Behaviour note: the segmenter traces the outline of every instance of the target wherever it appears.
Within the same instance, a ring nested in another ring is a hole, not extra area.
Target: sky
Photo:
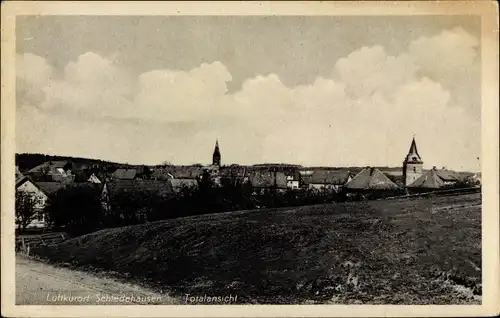
[[[481,129],[480,19],[473,16],[238,16],[23,16],[16,19],[16,151],[85,157],[137,164],[157,164],[168,162],[175,164],[210,163],[215,141],[218,137],[223,164],[289,163],[310,166],[401,166],[414,135],[425,167],[444,166],[450,169],[480,171]]]

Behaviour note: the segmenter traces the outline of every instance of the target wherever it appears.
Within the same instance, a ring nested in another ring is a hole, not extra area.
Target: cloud
[[[18,151],[61,153],[140,163],[157,163],[167,160],[176,163],[209,162],[214,140],[220,137],[224,163],[288,162],[309,165],[345,166],[350,165],[400,165],[413,134],[417,135],[419,149],[427,166],[444,165],[456,168],[478,169],[476,158],[480,152],[480,123],[476,115],[479,109],[478,100],[477,40],[461,29],[451,29],[431,37],[422,37],[410,43],[408,50],[390,56],[382,46],[362,47],[331,64],[331,77],[318,77],[308,85],[286,86],[277,74],[262,74],[246,80],[239,91],[229,94],[227,88],[233,76],[221,62],[204,63],[188,71],[157,69],[136,75],[110,59],[89,51],[67,64],[59,76],[43,58],[30,54],[19,55],[17,61],[20,96],[18,114]]]
[[[447,89],[453,92],[451,96],[451,103],[455,106],[465,108],[478,120],[480,116],[480,77],[480,65],[479,40],[459,27],[453,29],[441,31],[441,33],[431,37],[422,37],[412,42],[409,47],[409,53],[419,65],[419,74],[440,82]]]
[[[187,72],[167,70],[154,70],[140,75],[138,82],[138,93],[134,99],[135,117],[150,119],[161,119],[172,122],[181,121],[194,121],[205,120],[211,116],[223,116],[229,112],[226,94],[227,90],[226,83],[231,80],[231,75],[223,64],[219,62],[204,64]]]
[[[414,80],[415,71],[417,68],[412,58],[406,54],[401,55],[396,57],[387,55],[384,48],[380,46],[364,47],[348,55],[347,57],[339,59],[335,66],[341,80],[347,85],[346,91],[351,97],[356,98],[364,96],[369,96],[379,91],[392,98],[393,87],[401,85],[408,82]]]

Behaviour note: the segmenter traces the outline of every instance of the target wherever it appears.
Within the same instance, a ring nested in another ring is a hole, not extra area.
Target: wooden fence
[[[389,197],[377,199],[378,200],[383,200],[398,199],[418,197],[423,197],[446,196],[450,196],[470,194],[477,193],[481,193],[481,187],[472,187],[468,188],[458,188],[454,189],[438,190],[429,192],[425,192],[413,194],[409,194],[405,195]]]
[[[20,252],[29,255],[32,247],[44,245],[45,246],[56,244],[61,242],[67,239],[68,235],[63,232],[52,232],[54,233],[49,233],[34,235],[16,235],[15,244],[15,248],[16,252]]]

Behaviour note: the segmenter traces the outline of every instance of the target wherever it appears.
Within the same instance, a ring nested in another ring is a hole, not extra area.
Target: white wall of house
[[[309,184],[309,189],[320,190],[332,190],[337,191],[340,189],[340,185],[330,184],[318,184],[313,183]]]
[[[89,177],[88,182],[92,183],[99,184],[102,182],[94,175],[96,174],[93,174]]]
[[[43,209],[46,207],[48,196],[44,193],[29,180],[19,186],[16,190],[17,191],[23,192],[34,197],[38,201],[35,206],[35,210],[37,210],[37,214],[32,222],[28,226],[28,228],[41,228],[46,226],[46,222],[45,218],[43,214]]]
[[[287,187],[291,189],[299,189],[299,181],[297,180],[287,180]]]

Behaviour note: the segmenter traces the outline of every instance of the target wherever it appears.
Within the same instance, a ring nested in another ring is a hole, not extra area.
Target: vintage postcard
[[[463,2],[71,2],[2,2],[2,312],[6,317],[133,316],[154,317],[492,316],[499,313],[498,92],[498,3],[491,1]]]

